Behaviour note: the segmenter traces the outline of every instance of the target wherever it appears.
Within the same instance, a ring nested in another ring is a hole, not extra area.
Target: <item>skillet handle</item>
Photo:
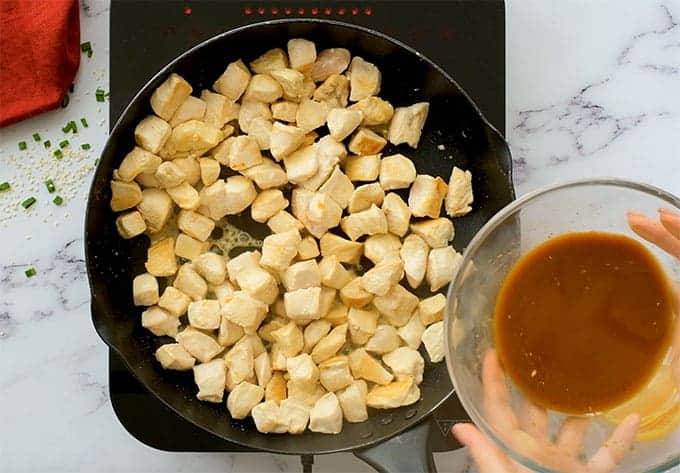
[[[371,466],[379,473],[424,473],[428,472],[437,473],[432,453],[428,447],[428,441],[431,422],[428,418],[406,431],[384,442],[368,448],[354,451],[354,455]]]

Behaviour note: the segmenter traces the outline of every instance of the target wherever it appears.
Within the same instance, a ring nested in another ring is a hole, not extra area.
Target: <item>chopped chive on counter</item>
[[[81,145],[81,147],[83,150],[87,150],[91,149],[91,145],[89,143],[85,143]]]
[[[0,184],[0,191],[4,191],[2,192],[9,190],[10,188],[11,187],[9,182],[3,182],[1,183]]]
[[[80,121],[84,128],[87,128],[88,127],[88,123],[86,119],[85,118],[81,118]]]
[[[63,149],[64,148],[68,146],[70,144],[68,140],[64,140],[59,143],[59,147]]]
[[[56,188],[56,187],[52,179],[48,179],[45,183],[47,189],[49,193],[51,193],[55,192]]]
[[[38,142],[41,141],[41,137],[39,133],[34,133],[32,136],[34,140],[34,141]]]
[[[62,132],[67,133],[71,130],[70,122],[63,127],[62,128]]]
[[[26,270],[25,269],[25,273],[26,277],[30,278],[36,275],[37,273],[37,271],[33,268],[32,267]]]
[[[23,150],[22,151],[27,149],[27,143],[24,141],[22,141],[18,143],[18,146],[19,150]]]
[[[63,158],[63,154],[61,150],[57,149],[54,153],[55,158],[57,159],[61,159]]]
[[[30,197],[22,202],[21,201],[22,208],[23,206],[26,210],[27,209],[33,205],[34,203],[35,205],[36,200],[34,197]]]
[[[95,165],[98,165],[99,163],[99,158],[96,158],[94,162]]]
[[[87,42],[82,43],[80,47],[82,52],[86,53],[89,56],[87,57],[91,57],[93,53],[91,42],[87,41]]]
[[[73,133],[77,133],[78,131],[77,127],[76,122],[72,120],[72,121],[69,122],[69,124]]]
[[[46,140],[44,143],[44,146],[46,149],[51,147],[51,142],[50,140]]]
[[[57,195],[53,200],[53,203],[56,205],[62,205],[63,203],[63,199],[61,196]]]

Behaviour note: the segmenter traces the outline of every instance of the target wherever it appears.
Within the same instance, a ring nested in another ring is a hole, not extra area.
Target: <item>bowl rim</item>
[[[465,250],[459,268],[465,268],[481,244],[500,223],[530,202],[545,195],[556,191],[573,188],[597,186],[616,187],[641,192],[661,199],[680,210],[680,197],[653,185],[623,178],[615,177],[599,177],[570,180],[546,185],[525,194],[512,202],[498,212],[476,233]],[[459,384],[456,375],[456,370],[451,359],[452,348],[449,333],[454,322],[452,314],[452,306],[464,277],[464,271],[458,271],[447,292],[444,326],[444,341],[447,369],[456,394],[466,412],[475,425],[499,447],[512,458],[524,466],[534,471],[542,473],[560,473],[547,467],[540,465],[532,459],[516,451],[508,446],[495,434],[494,430],[475,407],[465,392],[459,389]],[[646,473],[662,472],[680,464],[680,449],[676,454],[659,464],[645,470]]]

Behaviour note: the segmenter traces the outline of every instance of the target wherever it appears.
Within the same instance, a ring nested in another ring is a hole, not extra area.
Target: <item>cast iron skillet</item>
[[[422,399],[414,405],[388,411],[371,411],[368,422],[356,424],[345,423],[340,435],[327,435],[307,432],[302,435],[265,435],[257,432],[252,420],[236,421],[229,418],[225,405],[197,401],[191,372],[163,371],[153,357],[154,349],[170,340],[157,338],[141,327],[140,309],[132,305],[131,284],[134,275],[143,272],[148,240],[142,237],[127,241],[118,236],[109,204],[111,173],[134,144],[133,131],[136,124],[151,111],[148,101],[152,93],[172,71],[182,75],[193,85],[195,95],[211,85],[228,63],[240,57],[248,62],[268,49],[285,46],[288,38],[302,37],[315,41],[319,50],[329,47],[343,47],[377,65],[384,76],[380,96],[397,106],[429,100],[430,111],[418,149],[414,150],[405,145],[387,147],[383,153],[400,152],[412,158],[419,172],[448,178],[454,164],[472,172],[475,197],[474,212],[455,220],[456,232],[454,247],[463,249],[478,229],[493,215],[514,198],[511,175],[511,159],[508,147],[500,135],[486,120],[472,101],[448,74],[431,61],[402,43],[385,35],[365,28],[333,21],[307,19],[270,21],[246,26],[220,34],[187,51],[158,72],[131,101],[115,125],[104,149],[90,190],[85,230],[87,268],[91,291],[91,306],[93,323],[101,338],[118,353],[135,376],[156,396],[179,415],[211,433],[228,441],[262,451],[305,455],[309,465],[309,456],[351,450],[379,469],[427,470],[432,468],[431,457],[426,452],[426,422],[391,442],[383,442],[419,423],[453,392],[445,363],[427,364],[421,389]],[[243,229],[261,237],[265,236],[261,226],[244,217],[234,219]]]

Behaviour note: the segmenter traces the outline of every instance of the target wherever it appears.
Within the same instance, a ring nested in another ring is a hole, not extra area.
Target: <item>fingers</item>
[[[521,410],[518,419],[520,428],[537,439],[547,439],[548,435],[548,419],[546,411],[525,399],[522,404]]]
[[[517,429],[518,424],[511,406],[504,373],[501,367],[495,350],[488,350],[484,356],[482,370],[482,376],[484,403],[485,410],[489,420],[494,429],[500,434],[510,434]]]
[[[651,219],[642,214],[635,212],[628,212],[628,222],[630,227],[636,234],[677,258],[680,258],[680,240],[674,237],[662,224]]]
[[[629,450],[633,442],[639,426],[640,418],[639,414],[629,414],[617,427],[605,443],[593,456],[588,463],[589,471],[600,473],[606,473],[612,471],[623,459]]]
[[[660,220],[661,224],[665,227],[667,231],[671,233],[676,239],[680,239],[680,215],[672,212],[666,209],[659,209]]]
[[[469,450],[472,457],[477,466],[480,473],[510,473],[515,471],[513,463],[491,440],[486,437],[472,424],[457,424],[452,427],[452,432],[462,445],[466,446]]]
[[[559,430],[556,442],[559,451],[569,456],[577,456],[581,451],[585,434],[590,422],[587,418],[577,417],[568,417],[563,423]]]

